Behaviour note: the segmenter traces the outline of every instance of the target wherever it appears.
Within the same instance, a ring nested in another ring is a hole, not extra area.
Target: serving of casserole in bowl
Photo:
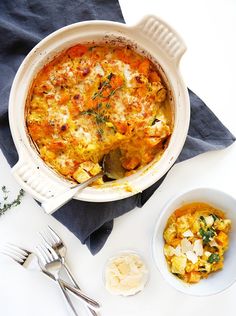
[[[194,188],[179,195],[168,201],[161,211],[161,214],[156,223],[153,238],[152,245],[154,261],[158,269],[166,281],[176,289],[186,294],[200,296],[212,295],[220,292],[226,289],[236,282],[236,273],[235,269],[236,259],[235,249],[236,239],[235,228],[236,222],[235,199],[226,193],[216,189],[210,188]]]
[[[19,161],[13,168],[13,173],[24,189],[32,194],[37,200],[42,201],[59,194],[76,182],[81,183],[100,171],[103,157],[111,151],[119,148],[121,164],[125,171],[125,177],[119,180],[111,181],[102,178],[76,195],[75,198],[88,201],[101,202],[121,199],[142,191],[157,181],[171,166],[177,158],[183,146],[188,131],[190,108],[187,90],[179,73],[179,61],[185,50],[185,45],[173,29],[164,22],[154,16],[148,16],[135,26],[129,26],[119,23],[104,21],[93,21],[77,23],[65,27],[53,33],[41,41],[27,56],[18,70],[11,89],[9,104],[9,118],[12,135],[19,155]]]

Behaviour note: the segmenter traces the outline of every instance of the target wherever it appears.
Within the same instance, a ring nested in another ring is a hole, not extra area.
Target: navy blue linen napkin
[[[17,162],[18,158],[10,133],[7,113],[9,92],[15,74],[20,64],[28,52],[43,38],[50,33],[59,28],[72,23],[85,20],[100,19],[124,22],[122,14],[117,0],[52,0],[48,1],[38,0],[0,0],[0,7],[0,147],[11,166]],[[113,224],[113,219],[131,210],[137,206],[141,207],[145,203],[164,180],[165,176],[159,181],[143,192],[132,197],[114,202],[102,203],[93,203],[73,200],[52,215],[63,224],[79,238],[81,242],[87,245],[92,254],[96,254],[103,246],[112,230]],[[235,138],[222,124],[201,99],[189,90],[191,105],[191,122],[186,142],[177,162],[185,160],[204,152],[225,148],[234,142]]]

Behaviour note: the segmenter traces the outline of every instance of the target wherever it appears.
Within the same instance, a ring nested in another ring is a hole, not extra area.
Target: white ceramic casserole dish
[[[156,64],[163,77],[167,81],[169,92],[173,101],[174,124],[173,133],[167,148],[159,161],[154,161],[133,175],[117,181],[108,183],[100,187],[88,187],[76,195],[75,199],[94,202],[102,202],[122,199],[142,191],[157,181],[166,173],[176,160],[184,144],[189,126],[190,114],[190,104],[187,89],[182,80],[179,70],[179,62],[186,48],[182,40],[170,26],[155,16],[148,16],[135,26],[130,26],[120,23],[105,21],[92,21],[76,23],[62,28],[43,39],[25,58],[17,72],[11,89],[9,103],[9,119],[12,136],[20,159],[12,169],[13,174],[22,187],[41,203],[53,196],[58,195],[72,184],[58,175],[44,163],[30,141],[25,124],[25,105],[28,92],[33,79],[39,70],[58,53],[78,43],[88,42],[115,41],[123,41],[132,45],[140,52],[144,51]]]

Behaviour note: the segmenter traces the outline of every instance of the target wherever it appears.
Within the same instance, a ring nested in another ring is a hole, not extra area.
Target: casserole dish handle
[[[175,64],[176,67],[178,67],[180,60],[182,56],[186,50],[186,46],[184,42],[178,33],[170,26],[165,22],[155,16],[148,15],[139,22],[134,28],[142,35],[152,42],[154,45],[159,47],[171,62]]]
[[[40,171],[40,168],[33,164],[32,161],[25,156],[20,155],[21,158],[19,160],[13,167],[11,171],[23,189],[28,192],[36,199],[41,202],[46,200],[50,198],[56,194],[59,194],[63,189],[54,181],[45,177]]]

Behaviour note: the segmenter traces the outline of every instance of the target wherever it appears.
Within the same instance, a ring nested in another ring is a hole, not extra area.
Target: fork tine
[[[16,246],[14,246],[10,244],[6,244],[4,248],[7,253],[12,254],[12,256],[18,257],[20,259],[24,260],[28,255],[28,254],[20,249]]]
[[[16,251],[20,254],[24,255],[26,257],[31,253],[27,250],[23,248],[11,243],[7,243],[6,245],[12,249]]]
[[[2,251],[3,254],[9,257],[15,261],[21,264],[25,264],[24,263],[29,255],[30,253],[29,251],[20,247],[16,245],[11,243],[6,243]]]
[[[40,238],[41,236],[42,241],[50,245],[51,247],[52,243],[50,239],[49,241],[48,235],[44,232],[44,233],[39,232]]]
[[[6,250],[2,250],[1,252],[2,254],[7,256],[14,260],[15,261],[21,264],[23,264],[25,260],[25,258],[23,257],[17,256],[16,254],[9,251],[7,251],[7,248]]]
[[[50,244],[53,245],[57,244],[58,243],[56,239],[54,237],[48,229],[47,231],[46,229],[45,234],[50,241]]]
[[[47,254],[44,249],[41,245],[37,245],[39,246],[36,246],[36,251],[38,255],[39,258],[43,264],[44,265],[45,265],[50,261],[47,255]]]
[[[48,225],[48,230],[50,234],[55,241],[56,242],[58,243],[61,242],[61,239],[57,233]]]
[[[49,254],[51,259],[54,260],[58,259],[58,255],[57,254],[50,244],[45,241],[44,242],[43,244],[44,246],[47,250],[47,251]]]
[[[46,242],[42,242],[41,246],[42,246],[49,259],[49,261],[52,261],[53,259],[52,255],[51,254],[51,253],[48,248],[51,246]]]

